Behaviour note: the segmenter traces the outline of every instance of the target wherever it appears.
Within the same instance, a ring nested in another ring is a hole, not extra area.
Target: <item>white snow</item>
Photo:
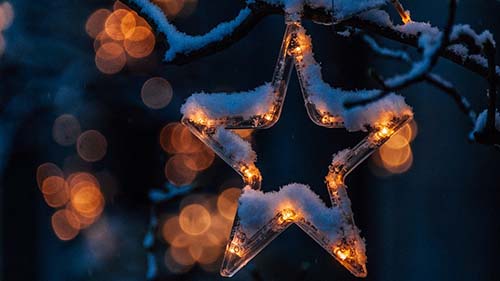
[[[362,19],[369,21],[383,27],[392,27],[393,25],[392,21],[389,14],[386,11],[375,9],[374,10],[370,10],[363,13],[358,16]]]
[[[230,21],[221,23],[212,29],[208,33],[201,35],[189,35],[180,31],[171,23],[169,21],[163,11],[155,4],[148,0],[130,0],[140,8],[141,12],[150,17],[156,25],[159,32],[160,32],[166,37],[169,47],[165,54],[165,61],[172,61],[178,53],[186,54],[201,48],[207,45],[221,40],[226,36],[232,33],[236,27],[240,25],[250,14],[251,10],[247,8],[242,9],[234,19]]]
[[[382,56],[388,57],[401,60],[407,63],[411,63],[411,59],[409,55],[405,51],[399,50],[394,50],[386,48],[381,46],[371,37],[367,35],[363,35],[363,39],[369,46],[372,50]]]
[[[352,151],[352,149],[345,149],[340,151],[339,151],[333,155],[331,165],[335,166],[337,165],[346,163],[347,159],[347,157]]]
[[[388,123],[393,117],[398,116],[407,115],[412,116],[413,114],[411,109],[405,102],[404,97],[391,93],[382,98],[367,105],[354,107],[354,108],[345,111],[344,118],[345,127],[353,131],[362,130],[366,130],[366,125],[376,126]]]
[[[375,102],[362,106],[355,107],[351,109],[347,109],[343,106],[346,101],[353,101],[361,99],[367,99],[381,92],[378,90],[366,90],[348,91],[332,87],[323,80],[321,72],[321,68],[314,58],[312,48],[308,48],[303,51],[302,62],[296,65],[302,78],[309,101],[312,102],[321,113],[329,113],[333,115],[339,115],[343,118],[345,127],[349,131],[366,131],[368,126],[375,126],[388,121],[393,117],[407,115],[412,116],[412,109],[404,102],[404,98],[395,94],[390,94]],[[312,46],[310,37],[302,29],[302,33],[299,37],[304,38],[307,45]]]
[[[214,137],[222,146],[224,154],[225,155],[237,163],[243,163],[248,164],[256,162],[257,157],[255,152],[252,148],[250,143],[242,139],[241,137],[229,130],[227,130],[221,127],[218,127],[215,133]]]
[[[422,75],[430,70],[432,61],[432,56],[438,51],[441,46],[442,34],[437,32],[438,36],[432,35],[434,34],[425,33],[420,36],[418,41],[419,45],[423,50],[422,59],[412,64],[412,68],[408,72],[394,76],[384,81],[388,87],[396,87],[403,84],[407,81],[415,78]]]
[[[298,214],[318,228],[318,230],[326,234],[331,241],[337,240],[340,234],[340,224],[342,223],[341,210],[334,208],[328,208],[322,200],[306,185],[293,183],[282,187],[278,192],[264,192],[247,187],[244,188],[239,200],[238,215],[240,219],[240,224],[244,233],[250,236],[272,219],[282,210],[288,208],[292,209]]]
[[[467,47],[462,44],[455,44],[448,46],[446,49],[454,53],[462,58],[462,62],[464,62],[466,59],[468,55],[469,51]]]
[[[440,32],[438,28],[433,26],[429,23],[421,22],[415,22],[413,21],[408,23],[400,25],[395,26],[394,28],[399,31],[408,35],[413,35],[426,34],[434,36],[436,36],[440,34]]]
[[[386,4],[387,0],[317,0],[247,0],[247,3],[264,2],[276,6],[284,7],[285,12],[291,14],[296,13],[300,13],[305,5],[306,5],[312,8],[323,9],[330,11],[332,10],[332,1],[333,3],[335,17],[339,20],[367,10],[379,7]]]
[[[265,114],[271,107],[273,100],[273,88],[268,82],[263,85],[258,87],[253,90],[245,92],[225,93],[213,93],[209,94],[204,92],[191,95],[186,102],[181,108],[181,112],[186,117],[192,117],[202,113],[209,119],[217,119],[232,116],[240,116],[245,119],[249,119],[253,116]]]
[[[488,30],[483,31],[481,34],[477,34],[468,24],[458,24],[454,26],[450,35],[450,39],[453,40],[457,39],[460,35],[464,34],[474,39],[475,43],[477,46],[481,46],[488,41],[489,41],[495,45],[495,41],[490,31]]]
[[[230,21],[221,23],[203,35],[189,35],[177,29],[168,19],[163,11],[155,4],[150,0],[130,0],[139,7],[141,12],[150,17],[157,27],[158,32],[162,33],[166,37],[169,47],[165,54],[164,60],[168,62],[174,60],[178,54],[188,54],[193,51],[200,49],[207,45],[221,40],[231,34],[245,20],[251,15],[251,8],[243,8],[236,17]],[[375,8],[385,4],[387,0],[334,0],[334,10],[335,17],[339,20],[360,12]],[[257,1],[264,2],[273,5],[282,7],[287,14],[292,14],[297,15],[301,13],[305,4],[312,8],[322,8],[328,11],[332,11],[332,0],[247,0],[247,5]]]
[[[487,110],[485,110],[479,114],[476,120],[474,128],[472,132],[471,133],[471,139],[474,139],[474,133],[478,133],[483,132],[486,127],[487,117]],[[495,115],[495,127],[497,131],[500,131],[500,113],[497,111]]]

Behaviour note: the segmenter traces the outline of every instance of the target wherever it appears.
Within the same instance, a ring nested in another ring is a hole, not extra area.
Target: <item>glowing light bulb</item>
[[[343,249],[339,247],[336,247],[333,251],[336,256],[340,258],[340,259],[344,261],[345,260],[350,256],[350,250],[348,249]]]
[[[288,208],[281,210],[281,215],[277,222],[280,224],[282,224],[286,222],[293,222],[297,218],[297,214],[296,213],[293,209]]]
[[[321,117],[321,123],[326,124],[332,124],[338,122],[339,122],[338,118],[329,114],[326,114]]]
[[[231,253],[241,257],[242,253],[240,246],[238,245],[234,242],[232,242],[230,246],[228,251]]]
[[[394,134],[394,131],[391,129],[385,126],[381,128],[373,135],[373,138],[375,142],[376,142],[387,139],[388,138]]]
[[[405,10],[399,0],[391,0],[395,8],[400,16],[403,23],[406,24],[412,21],[410,16],[410,12]]]

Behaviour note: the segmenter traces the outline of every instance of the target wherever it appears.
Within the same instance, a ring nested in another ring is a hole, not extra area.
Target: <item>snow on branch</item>
[[[246,7],[230,22],[220,24],[204,35],[188,35],[178,30],[156,6],[147,0],[124,0],[130,5],[136,8],[138,12],[150,22],[165,39],[166,49],[166,62],[180,64],[221,51],[238,41],[243,37],[266,16],[285,13],[285,4],[289,7],[294,7],[293,3],[302,7],[302,17],[326,24],[331,24],[334,17],[338,27],[354,28],[371,33],[412,46],[418,47],[418,31],[424,29],[439,32],[437,28],[424,23],[410,22],[406,25],[394,25],[386,12],[374,9],[387,1],[377,0],[354,1],[348,0],[334,0],[334,14],[331,12],[331,0],[245,0]],[[487,61],[485,57],[477,53],[477,47],[471,48],[471,42],[476,43],[484,42],[484,39],[489,37],[487,32],[478,34],[466,25],[460,25],[453,30],[449,47],[440,51],[439,55],[456,63],[484,77],[488,75]],[[167,31],[173,32],[171,38],[181,39],[181,42],[171,42]],[[500,81],[500,67],[496,66],[496,79]],[[370,10],[359,15],[355,14],[364,10]],[[175,46],[170,52],[171,45]]]
[[[157,28],[157,32],[161,33],[166,39],[168,46],[164,59],[166,62],[170,62],[180,55],[188,55],[197,51],[204,50],[208,47],[213,47],[219,42],[223,41],[227,38],[232,36],[247,25],[253,25],[255,20],[259,18],[259,7],[265,6],[271,9],[281,9],[288,14],[299,14],[303,13],[305,8],[311,9],[322,10],[328,15],[332,13],[332,0],[246,0],[246,7],[241,10],[235,18],[230,21],[221,23],[203,35],[189,35],[177,29],[169,20],[163,11],[154,3],[148,0],[128,0],[129,4],[138,8],[138,12],[145,16]],[[337,18],[341,19],[366,10],[378,7],[385,4],[386,0],[364,0],[360,1],[342,0],[336,0],[333,12]]]
[[[421,34],[418,38],[418,45],[422,50],[422,60],[412,63],[411,68],[408,72],[402,74],[398,74],[388,79],[376,78],[381,84],[383,91],[378,95],[365,100],[347,103],[345,107],[354,107],[371,103],[389,94],[393,91],[399,91],[411,85],[424,80],[426,76],[436,64],[439,57],[439,53],[447,47],[455,19],[457,2],[454,0],[450,0],[449,13],[447,23],[442,33],[428,24],[422,23],[409,23],[398,29],[404,30],[408,34]]]
[[[439,75],[434,73],[426,73],[424,79],[426,82],[447,94],[453,99],[463,113],[468,116],[472,123],[475,123],[476,119],[476,114],[472,108],[470,103],[467,98],[461,95],[451,82],[447,81]],[[401,61],[407,64],[412,64],[412,60],[408,53],[402,50],[395,50],[380,46],[372,37],[365,34],[363,35],[363,39],[368,45],[374,53],[382,57]],[[372,77],[382,84],[383,84],[383,81],[378,81],[381,77],[372,70],[371,71]]]
[[[162,10],[155,4],[148,0],[130,0],[132,4],[134,4],[139,7],[141,13],[147,16],[153,22],[157,29],[166,39],[169,45],[169,47],[165,54],[164,60],[168,62],[173,60],[178,54],[185,54],[202,48],[208,45],[213,44],[219,41],[233,33],[237,27],[241,25],[250,15],[252,11],[248,8],[243,8],[234,19],[228,22],[221,23],[205,34],[192,36],[178,30],[168,19]]]

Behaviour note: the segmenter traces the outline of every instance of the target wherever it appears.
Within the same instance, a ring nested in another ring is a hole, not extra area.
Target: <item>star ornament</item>
[[[222,276],[232,277],[274,239],[294,223],[306,233],[355,276],[362,277],[367,276],[365,245],[355,224],[344,180],[346,176],[412,118],[412,111],[401,96],[391,94],[366,106],[344,109],[344,102],[379,94],[379,90],[347,91],[332,87],[322,80],[321,68],[314,58],[311,41],[299,20],[286,21],[286,29],[273,76],[272,81],[250,91],[237,93],[197,93],[188,98],[181,110],[184,115],[182,122],[201,140],[210,147],[241,176],[246,185],[239,200],[238,209],[226,249],[220,272]],[[325,179],[331,203],[330,208],[305,184],[290,184],[275,192],[261,192],[262,177],[256,165],[256,155],[250,144],[232,131],[240,129],[264,129],[272,127],[279,119],[287,90],[287,84],[294,67],[299,79],[306,109],[311,120],[317,125],[329,128],[345,128],[349,131],[367,131],[368,135],[353,148],[343,150],[335,154]]]

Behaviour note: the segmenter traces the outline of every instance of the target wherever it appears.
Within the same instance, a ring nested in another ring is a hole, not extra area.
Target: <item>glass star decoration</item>
[[[378,93],[377,89],[352,92],[334,88],[322,81],[320,66],[313,57],[311,40],[299,20],[287,21],[284,37],[272,81],[247,92],[233,93],[193,94],[182,107],[183,117],[182,122],[201,140],[212,149],[240,175],[246,185],[243,190],[221,268],[221,275],[230,277],[243,267],[275,238],[292,224],[297,225],[354,275],[360,277],[367,276],[365,246],[354,221],[344,179],[350,172],[385,142],[407,122],[412,118],[411,108],[406,105],[402,97],[392,94],[383,99],[363,107],[349,110],[343,108],[343,102],[355,98],[364,98]],[[259,170],[255,164],[256,156],[249,143],[230,130],[241,129],[264,129],[272,127],[279,119],[286,93],[288,81],[294,66],[298,75],[307,112],[312,121],[317,125],[329,128],[346,128],[351,131],[367,130],[370,134],[353,148],[341,151],[334,155],[325,181],[331,201],[330,209],[306,185],[296,184],[287,185],[277,192],[262,193],[261,188],[262,177]]]
[[[348,91],[333,87],[323,80],[320,66],[314,58],[311,40],[301,23],[301,6],[304,1],[284,1],[286,28],[272,80],[250,91],[235,93],[198,93],[191,95],[181,109],[183,116],[182,121],[189,129],[242,177],[245,186],[239,200],[238,207],[220,271],[221,275],[231,278],[274,239],[291,225],[295,224],[307,234],[355,276],[362,277],[367,276],[365,245],[355,224],[344,180],[349,173],[383,144],[413,117],[413,112],[401,96],[391,93],[371,103],[351,108],[344,107],[345,103],[380,95],[380,90],[368,90]],[[344,128],[348,131],[367,131],[367,136],[353,148],[346,149],[334,154],[325,181],[331,203],[330,208],[305,184],[288,184],[276,192],[261,192],[262,175],[256,165],[256,154],[249,143],[233,131],[240,129],[266,129],[272,127],[280,117],[290,77],[294,67],[298,77],[307,113],[315,124],[328,128]],[[225,33],[250,14],[248,8],[242,10],[235,20],[203,36],[189,36],[176,30],[154,4],[145,0],[131,0],[145,13],[152,17],[169,42],[170,47],[165,56],[166,61],[172,60],[177,53],[188,52],[193,48],[188,44],[201,45],[212,42],[217,32]],[[334,23],[356,14],[382,5],[386,0],[335,0],[329,5]],[[410,17],[397,0],[391,0],[402,17]],[[257,0],[246,0],[250,4]]]

